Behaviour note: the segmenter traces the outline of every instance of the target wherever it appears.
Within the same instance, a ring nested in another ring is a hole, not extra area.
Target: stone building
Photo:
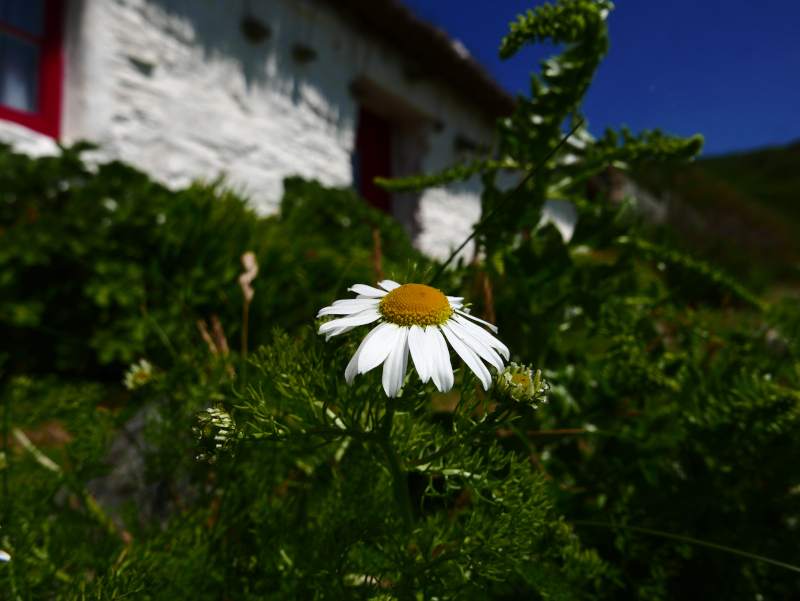
[[[101,145],[95,160],[121,159],[173,187],[226,174],[228,185],[242,193],[264,214],[277,211],[284,176],[296,174],[333,186],[355,186],[369,202],[395,215],[407,227],[421,251],[442,257],[466,236],[480,215],[479,184],[475,180],[414,194],[388,195],[371,184],[374,175],[399,176],[439,170],[457,162],[478,145],[489,141],[496,117],[512,112],[515,100],[487,75],[460,43],[419,18],[397,0],[0,0],[0,139],[34,155],[57,152],[56,141],[66,144],[85,139]]]

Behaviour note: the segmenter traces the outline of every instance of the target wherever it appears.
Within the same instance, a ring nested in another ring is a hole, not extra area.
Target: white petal
[[[476,337],[479,337],[488,347],[495,349],[508,361],[510,357],[510,353],[508,348],[503,343],[480,327],[460,316],[456,315],[452,319],[463,326],[471,334]]]
[[[341,326],[337,328],[331,329],[327,331],[325,339],[327,343],[333,336],[337,336],[348,332],[359,326],[365,324],[357,324],[353,325],[347,325]]]
[[[409,328],[400,327],[392,349],[384,365],[382,380],[384,390],[389,398],[393,398],[397,397],[405,377],[405,369],[407,366],[407,361],[408,347],[407,340]]]
[[[497,333],[498,331],[497,327],[490,323],[473,316],[466,312],[455,309],[455,312],[467,317],[472,320],[476,321],[485,325],[489,327],[493,331],[491,332]]]
[[[325,338],[326,342],[330,340],[331,337],[339,335],[348,332],[361,325],[365,325],[357,322],[355,323],[349,321],[345,321],[345,319],[338,319],[331,322],[335,327],[327,329]],[[358,314],[354,314],[349,317],[351,317]]]
[[[325,315],[350,315],[372,307],[377,307],[380,302],[378,299],[353,299],[346,301],[335,301],[332,306],[326,307],[320,310],[317,315],[318,318]]]
[[[460,304],[464,304],[460,301],[464,301],[464,297],[458,297],[446,296],[447,299],[450,303],[452,305],[455,303]]]
[[[394,347],[398,336],[399,327],[394,324],[384,323],[374,329],[378,332],[364,348],[359,359],[358,369],[358,373],[362,374],[367,372],[384,362]]]
[[[490,364],[497,368],[499,372],[503,371],[505,367],[501,358],[493,349],[482,341],[479,337],[472,334],[460,324],[454,321],[449,321],[448,325],[455,334],[476,353]]]
[[[421,381],[424,383],[428,382],[431,376],[430,364],[430,360],[427,355],[423,329],[417,325],[412,325],[409,332],[408,339],[408,344],[413,361]]]
[[[372,298],[368,298],[364,298],[348,299],[337,300],[332,303],[332,306],[343,306],[363,304],[366,305],[371,304],[375,306],[379,305],[381,299]]]
[[[333,329],[327,332],[325,340],[328,341],[333,337],[347,332],[359,326],[345,326],[335,329]]]
[[[320,334],[346,327],[364,325],[371,323],[381,318],[381,315],[377,309],[371,307],[364,310],[346,317],[327,322],[321,325],[318,332]]]
[[[382,288],[387,291],[391,291],[401,286],[400,284],[394,281],[388,279],[377,283]]]
[[[430,375],[436,387],[442,392],[447,392],[443,390],[446,379],[441,377],[444,369],[444,362],[438,339],[441,339],[447,351],[446,343],[441,334],[435,326],[429,326],[423,330],[423,340],[428,359],[430,360]],[[447,357],[449,365],[449,351]]]
[[[409,354],[408,339],[407,341],[409,331],[406,331],[405,335],[404,346],[404,350],[401,355],[402,364],[400,368],[399,383],[399,387],[402,387],[404,381],[406,377],[408,368],[408,358]]]
[[[441,328],[449,343],[457,353],[480,379],[486,391],[491,383],[491,377],[489,371],[473,350],[469,347],[449,328],[447,323],[441,325]]]
[[[345,376],[347,383],[351,386],[354,379],[358,372],[358,365],[359,357],[365,345],[376,333],[385,324],[381,324],[369,332],[361,342],[356,352],[351,359],[345,371]]]
[[[364,297],[373,298],[379,298],[387,294],[387,292],[373,287],[361,284],[357,284],[348,289],[348,291],[352,291]]]
[[[432,378],[434,383],[441,392],[447,392],[452,389],[454,382],[454,377],[448,348],[444,338],[440,330],[436,327],[429,327],[425,329],[427,346],[432,360]]]
[[[0,550],[0,561],[6,562],[10,561],[11,557],[6,551]]]

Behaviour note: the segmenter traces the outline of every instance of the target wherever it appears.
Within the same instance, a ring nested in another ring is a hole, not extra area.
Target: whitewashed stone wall
[[[349,86],[356,77],[363,77],[400,99],[433,122],[438,119],[445,127],[425,129],[424,152],[418,165],[424,172],[437,171],[456,162],[455,138],[458,134],[478,142],[490,140],[492,123],[478,108],[436,79],[408,80],[408,58],[343,18],[327,3],[293,0],[69,0],[66,42],[66,71],[62,134],[65,144],[85,139],[100,143],[99,160],[122,159],[170,186],[181,187],[196,179],[212,180],[225,173],[228,185],[249,197],[260,213],[276,212],[282,193],[282,178],[295,173],[334,186],[350,186],[358,102]],[[444,257],[467,236],[480,216],[479,183],[475,180],[442,189],[426,191],[419,200],[417,246],[431,256]],[[0,121],[0,138],[42,151],[49,143],[36,134],[22,135],[21,128]],[[271,27],[271,35],[258,45],[247,41],[239,26],[246,11]],[[317,58],[302,65],[292,57],[292,47],[299,43],[315,49]]]

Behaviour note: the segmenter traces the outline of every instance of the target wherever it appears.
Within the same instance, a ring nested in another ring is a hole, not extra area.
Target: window
[[[55,138],[59,136],[62,66],[61,39],[63,0],[0,0],[0,118],[18,123]]]

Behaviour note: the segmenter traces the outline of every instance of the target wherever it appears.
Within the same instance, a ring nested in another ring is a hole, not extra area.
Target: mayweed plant
[[[80,158],[81,145],[38,160],[1,150],[0,340],[0,402],[4,442],[0,461],[0,599],[260,600],[265,599],[559,600],[788,599],[800,597],[797,567],[788,563],[800,554],[800,468],[793,456],[800,431],[800,311],[795,303],[767,303],[722,272],[675,246],[668,234],[637,225],[632,200],[613,197],[601,185],[609,170],[694,157],[702,143],[651,132],[608,131],[596,139],[578,111],[608,44],[606,21],[612,4],[601,0],[560,0],[519,17],[500,49],[506,59],[527,44],[551,41],[561,49],[532,79],[530,98],[519,97],[516,112],[498,123],[495,147],[442,173],[382,182],[394,191],[412,190],[480,175],[484,218],[473,231],[474,263],[437,263],[415,251],[400,224],[345,190],[287,178],[279,218],[258,218],[239,197],[212,184],[171,191],[119,162],[88,168]],[[509,193],[499,184],[507,171],[519,185]]]

